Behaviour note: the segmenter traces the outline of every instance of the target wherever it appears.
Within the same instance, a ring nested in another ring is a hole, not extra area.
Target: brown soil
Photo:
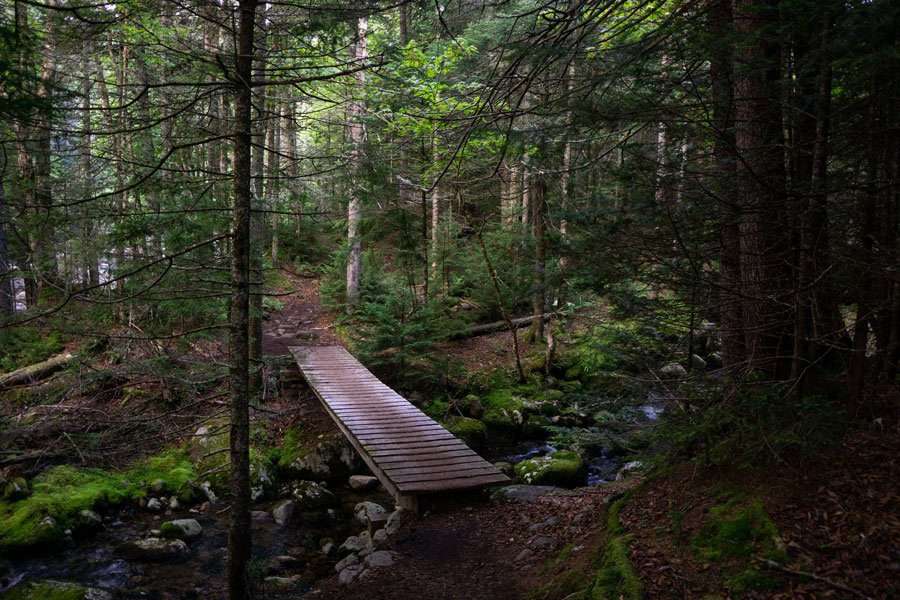
[[[686,464],[668,476],[657,478],[642,486],[622,509],[621,522],[633,537],[631,556],[640,573],[649,598],[692,598],[725,593],[722,582],[726,574],[716,565],[702,563],[691,551],[690,541],[702,526],[706,513],[723,491],[736,490],[760,499],[780,531],[790,558],[789,571],[763,568],[784,582],[782,591],[747,594],[751,598],[900,598],[900,466],[896,458],[900,452],[900,431],[895,427],[885,430],[879,428],[851,433],[842,445],[811,461],[749,471],[698,469]],[[680,533],[673,526],[672,514],[676,511],[684,515]]]
[[[298,345],[330,345],[339,343],[333,332],[333,319],[322,309],[319,299],[319,280],[300,277],[285,271],[284,273],[291,285],[291,289],[281,291],[290,295],[276,297],[284,305],[282,310],[271,313],[264,326],[263,347],[263,355],[289,355],[288,347]]]

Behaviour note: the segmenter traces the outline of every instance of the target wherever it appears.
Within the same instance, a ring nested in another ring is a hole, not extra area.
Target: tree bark
[[[540,316],[546,312],[546,247],[545,224],[546,183],[541,173],[535,173],[530,201],[532,232],[534,243],[534,250],[532,292],[532,315],[534,319],[530,333],[532,340],[544,340],[544,321]]]
[[[348,240],[349,252],[347,262],[346,285],[346,297],[348,309],[352,309],[358,304],[361,273],[361,260],[362,248],[360,230],[361,212],[361,199],[362,153],[365,136],[365,130],[363,121],[364,105],[362,97],[365,91],[365,71],[361,69],[355,73],[356,84],[355,97],[351,103],[348,112],[351,149],[351,167],[353,171],[352,187],[348,207]],[[367,43],[368,17],[358,17],[357,22],[357,37],[353,52],[353,59],[359,66],[368,60]]]
[[[232,245],[232,295],[230,311],[230,393],[231,415],[230,433],[231,503],[228,548],[228,580],[230,600],[247,600],[249,596],[248,574],[247,568],[251,554],[249,445],[249,405],[250,385],[249,342],[251,227],[252,193],[251,187],[252,95],[251,81],[253,66],[255,16],[258,0],[240,0],[235,76],[234,189]]]
[[[735,0],[733,18],[739,41],[736,54],[734,82],[735,136],[737,153],[737,198],[740,205],[740,243],[744,330],[747,356],[751,366],[781,377],[787,377],[793,348],[791,336],[794,321],[788,298],[793,294],[789,266],[790,237],[785,234],[785,196],[784,147],[780,98],[776,83],[780,77],[780,48],[777,37],[778,0]]]

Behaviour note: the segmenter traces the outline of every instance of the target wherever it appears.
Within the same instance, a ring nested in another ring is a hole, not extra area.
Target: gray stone
[[[360,563],[359,557],[355,554],[349,554],[338,562],[335,566],[335,571],[339,573],[340,572],[349,566]]]
[[[642,469],[643,465],[641,461],[631,461],[626,463],[621,467],[616,476],[616,481],[620,481],[626,479]]]
[[[338,549],[340,553],[357,553],[366,549],[367,545],[361,540],[359,536],[350,536],[344,541]]]
[[[371,536],[369,531],[362,531],[357,537],[359,538],[362,548],[358,552],[361,557],[365,556],[374,551],[374,544]]]
[[[251,517],[252,521],[257,522],[269,522],[273,520],[273,518],[271,514],[265,511],[255,510],[257,511],[251,511]]]
[[[330,556],[334,554],[337,548],[335,544],[329,541],[321,546],[321,553],[326,556]]]
[[[126,559],[142,561],[160,562],[180,560],[186,558],[189,552],[189,548],[185,542],[177,539],[173,540],[152,537],[125,543],[121,548],[122,553]]]
[[[529,547],[535,550],[542,551],[551,550],[556,544],[556,540],[550,536],[542,535],[537,535],[528,542]]]
[[[285,526],[291,519],[296,509],[296,503],[291,500],[287,500],[280,503],[273,509],[272,514],[274,520],[278,525]]]
[[[533,551],[527,548],[523,548],[515,558],[513,562],[519,563],[527,561],[533,554]]]
[[[388,536],[394,535],[401,529],[403,525],[411,520],[414,515],[410,510],[399,508],[391,513],[385,525],[385,531]]]
[[[205,481],[200,485],[200,489],[204,494],[210,504],[215,504],[219,500],[214,492],[213,492],[211,484],[209,481]]]
[[[530,532],[534,533],[546,529],[554,527],[560,522],[559,518],[555,516],[551,516],[541,522],[533,524],[528,528]]]
[[[364,475],[354,475],[349,478],[349,484],[352,489],[359,491],[366,491],[374,489],[378,486],[379,482],[375,477]]]
[[[365,558],[365,562],[368,567],[375,568],[383,568],[392,566],[395,561],[395,553],[383,550],[379,550],[370,554]]]
[[[535,502],[544,497],[549,496],[578,496],[577,492],[552,486],[526,485],[516,484],[503,487],[493,493],[492,497],[493,501],[523,503],[527,504]]]
[[[390,516],[386,509],[380,505],[370,501],[366,501],[357,504],[354,509],[354,513],[358,521],[364,525],[375,524],[386,522]]]
[[[159,512],[164,508],[160,500],[156,498],[150,498],[147,502],[146,509],[152,512]]]
[[[170,509],[174,510],[178,510],[180,507],[180,503],[177,498],[178,497],[173,496],[169,499],[168,503]]]
[[[678,363],[671,363],[662,367],[659,372],[662,377],[672,379],[686,378],[687,374],[687,371],[684,366]]]
[[[168,538],[174,538],[186,540],[190,539],[194,539],[202,535],[203,529],[199,522],[194,519],[176,519],[170,521],[164,522],[161,527],[162,534]]]
[[[338,575],[338,582],[342,585],[348,585],[360,576],[365,570],[364,566],[360,564],[353,564],[340,571]]]
[[[514,476],[514,467],[511,463],[504,461],[500,461],[493,463],[495,467],[508,476]]]
[[[348,476],[359,464],[357,456],[351,444],[342,436],[336,436],[322,441],[303,456],[291,463],[290,468],[296,478],[317,479],[336,479],[343,476]]]

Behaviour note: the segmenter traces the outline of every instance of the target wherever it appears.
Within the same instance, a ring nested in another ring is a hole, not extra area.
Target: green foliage
[[[845,410],[842,402],[823,396],[791,397],[789,387],[774,384],[746,385],[736,390],[727,399],[724,390],[718,383],[702,382],[684,389],[689,409],[665,411],[655,437],[668,451],[668,456],[674,460],[697,457],[714,464],[757,465],[761,462],[778,461],[800,456],[807,456],[842,439],[847,423]]]
[[[116,473],[95,469],[83,469],[65,465],[52,468],[35,478],[32,484],[33,491],[30,496],[17,502],[0,502],[0,550],[7,552],[15,549],[46,545],[59,539],[64,529],[71,526],[80,511],[118,504],[143,497],[151,484],[160,485],[169,493],[176,493],[195,476],[194,467],[182,452],[170,451],[146,460],[125,471]]]
[[[0,372],[7,372],[39,362],[47,359],[63,350],[63,344],[59,334],[55,332],[46,332],[32,327],[0,328]]]
[[[3,600],[85,600],[88,589],[73,583],[50,581],[41,581],[19,585],[2,595]]]
[[[566,378],[588,381],[620,371],[640,372],[653,365],[664,355],[665,347],[658,334],[654,329],[634,319],[614,320],[591,328],[576,337],[560,363],[566,368]]]
[[[275,297],[265,296],[262,303],[263,309],[267,312],[281,312],[284,308],[284,302]]]

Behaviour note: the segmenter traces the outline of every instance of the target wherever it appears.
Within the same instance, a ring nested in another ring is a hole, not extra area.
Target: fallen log
[[[18,385],[29,384],[43,379],[47,377],[66,366],[75,359],[77,355],[69,352],[65,352],[54,356],[44,361],[21,368],[6,374],[0,375],[0,390],[6,389]]]
[[[509,323],[504,320],[483,324],[475,325],[449,335],[447,339],[459,339],[478,336],[501,331],[508,331],[511,325],[515,328],[521,328],[530,325],[537,317],[533,315],[532,316],[510,319]],[[541,317],[545,322],[552,317],[554,313],[544,313]]]

